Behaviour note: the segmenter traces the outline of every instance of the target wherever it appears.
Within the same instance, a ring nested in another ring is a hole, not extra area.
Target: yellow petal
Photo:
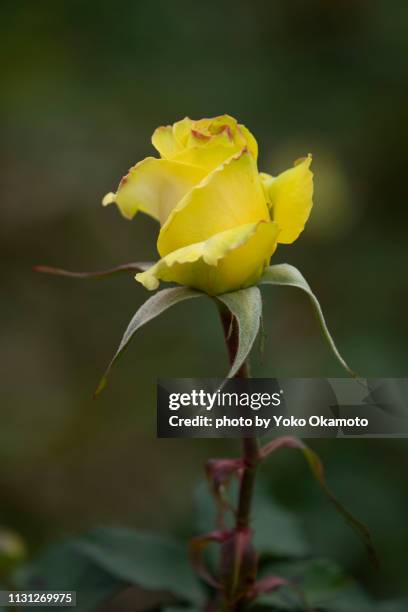
[[[271,256],[276,248],[279,229],[275,222],[260,222],[244,225],[219,233],[204,241],[181,248],[165,256],[151,268],[145,272],[136,275],[136,279],[144,285],[147,289],[152,290],[157,288],[160,280],[169,281],[199,289],[211,295],[232,291],[255,284],[261,275]]]
[[[248,128],[242,124],[238,124],[238,128],[242,134],[246,142],[246,146],[253,156],[256,161],[258,157],[258,145],[256,140]]]
[[[189,137],[183,139],[187,146],[175,154],[174,158],[178,161],[201,166],[210,172],[232,156],[240,153],[246,148],[257,160],[258,150],[257,142],[249,130],[244,125],[239,125],[235,119],[227,114],[211,119],[203,119],[190,125]]]
[[[233,158],[212,172],[183,198],[172,211],[160,232],[157,245],[159,253],[163,256],[190,244],[201,242],[220,232],[245,224],[271,220],[254,158],[249,152],[243,152],[240,156]]]
[[[177,142],[183,147],[187,146],[187,143],[190,132],[196,122],[188,117],[185,118],[173,124],[173,130],[174,136]]]
[[[216,146],[207,148],[199,147],[190,147],[175,155],[173,159],[183,164],[192,164],[201,168],[208,174],[223,164],[233,156],[242,151],[242,147],[230,146],[232,147]]]
[[[279,242],[287,244],[295,241],[303,230],[312,208],[313,186],[313,175],[309,168],[311,164],[312,158],[310,154],[309,156],[298,161],[294,167],[282,173],[275,178],[265,175],[261,177],[268,194],[268,198],[271,208],[271,217],[278,224],[282,231],[279,236]]]
[[[243,147],[232,144],[229,146],[225,146],[221,145],[204,147],[200,146],[193,146],[185,149],[175,155],[173,159],[179,162],[199,166],[207,173],[209,173],[221,165],[230,158],[243,150]]]
[[[188,139],[195,122],[187,117],[182,120],[177,122],[171,126],[162,126],[156,129],[152,137],[152,144],[160,154],[162,158],[171,159],[186,147]]]
[[[152,144],[160,154],[162,158],[171,159],[176,153],[180,151],[182,147],[180,145],[176,140],[174,136],[172,126],[161,126],[154,131],[152,138]]]
[[[170,213],[178,203],[194,186],[198,184],[205,175],[204,169],[172,161],[149,157],[135,165],[121,181],[116,194],[110,193],[106,195],[102,202],[105,206],[115,201],[124,217],[132,219],[138,210],[143,212],[158,220],[161,224],[165,222]]]
[[[260,172],[260,177],[266,200],[267,200],[268,206],[272,207],[271,206],[271,202],[269,192],[269,190],[271,186],[273,181],[276,180],[273,176],[263,172]]]
[[[255,138],[246,127],[237,123],[236,119],[228,115],[223,115],[213,118],[194,121],[187,117],[171,126],[163,126],[156,129],[152,138],[152,143],[163,158],[199,166],[205,168],[208,173],[234,155],[241,152],[246,147],[257,160],[258,150]]]
[[[235,146],[238,152],[247,147],[256,160],[258,155],[258,145],[252,133],[243,125],[238,123],[236,119],[229,115],[225,114],[211,119],[203,119],[195,123],[191,131],[206,134],[211,137],[205,145],[205,139],[202,139],[203,146],[216,146],[222,144],[225,146]],[[197,144],[194,140],[192,144]]]

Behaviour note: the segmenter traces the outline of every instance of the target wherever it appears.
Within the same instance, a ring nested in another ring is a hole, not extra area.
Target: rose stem
[[[236,517],[236,530],[240,530],[249,529],[250,525],[252,501],[257,469],[259,460],[259,444],[257,438],[251,438],[243,437],[242,444],[244,467],[240,484],[238,506]],[[227,308],[223,305],[219,304],[219,311],[230,362],[232,364],[238,348],[238,325],[236,320]],[[249,378],[250,376],[248,363],[244,362],[234,378]],[[245,601],[240,601],[234,609],[241,611],[246,608]]]

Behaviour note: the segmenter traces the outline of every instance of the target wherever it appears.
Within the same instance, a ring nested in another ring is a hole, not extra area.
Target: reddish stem
[[[258,464],[261,458],[259,451],[259,444],[257,438],[246,438],[245,436],[242,440],[243,458],[244,467],[240,483],[238,506],[236,516],[236,531],[249,529],[251,520],[251,511],[254,488]],[[230,363],[233,363],[238,348],[239,336],[238,324],[236,320],[226,307],[219,303],[219,311],[224,333],[225,340],[228,351]],[[245,361],[234,378],[248,378],[250,377],[248,364]],[[247,606],[247,602],[242,598],[229,609],[236,612],[246,610]]]

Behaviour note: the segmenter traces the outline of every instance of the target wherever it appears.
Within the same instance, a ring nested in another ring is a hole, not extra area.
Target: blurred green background
[[[182,119],[230,113],[255,132],[260,146],[260,169],[277,174],[307,152],[313,152],[316,187],[315,208],[307,229],[295,246],[280,247],[273,260],[298,265],[317,293],[339,347],[355,370],[366,376],[405,376],[407,351],[406,140],[408,117],[408,4],[403,0],[332,0],[167,2],[163,1],[2,1],[0,35],[2,141],[1,146],[1,327],[2,370],[0,448],[0,523],[23,534],[32,553],[56,538],[100,524],[124,524],[163,531],[184,529],[192,512],[192,490],[205,458],[237,453],[234,441],[162,440],[155,439],[155,377],[220,376],[226,371],[226,357],[216,313],[210,299],[179,305],[143,330],[114,371],[109,388],[94,402],[91,394],[130,317],[148,294],[127,275],[102,281],[78,281],[35,275],[31,267],[39,262],[80,270],[106,268],[124,262],[155,259],[156,223],[141,214],[131,223],[122,219],[115,208],[102,209],[99,202],[133,163],[153,153],[149,138],[156,126]],[[330,484],[346,504],[371,527],[383,560],[379,576],[370,569],[360,545],[322,497],[299,456],[286,451],[272,459],[264,474],[282,504],[299,513],[315,554],[326,554],[344,565],[377,597],[393,597],[406,593],[408,533],[406,525],[408,447],[405,441],[314,441],[313,445],[325,461]],[[307,300],[295,291],[265,288],[265,355],[254,354],[253,373],[258,376],[343,376],[322,339]]]

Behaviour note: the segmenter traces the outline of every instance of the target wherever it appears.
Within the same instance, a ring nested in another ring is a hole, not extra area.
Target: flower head
[[[161,158],[148,157],[134,166],[120,182],[117,192],[106,194],[103,205],[115,202],[124,216],[131,220],[139,209],[156,219],[161,225],[157,245],[161,259],[147,271],[136,275],[136,279],[149,289],[157,289],[160,280],[178,283],[199,289],[211,295],[232,291],[255,284],[258,280],[279,243],[291,243],[300,235],[312,208],[313,178],[310,168],[311,156],[299,160],[294,167],[275,177],[258,172],[257,163],[258,148],[256,140],[247,128],[228,115],[224,115],[210,119],[193,120],[186,118],[172,125],[157,128],[151,139]]]

